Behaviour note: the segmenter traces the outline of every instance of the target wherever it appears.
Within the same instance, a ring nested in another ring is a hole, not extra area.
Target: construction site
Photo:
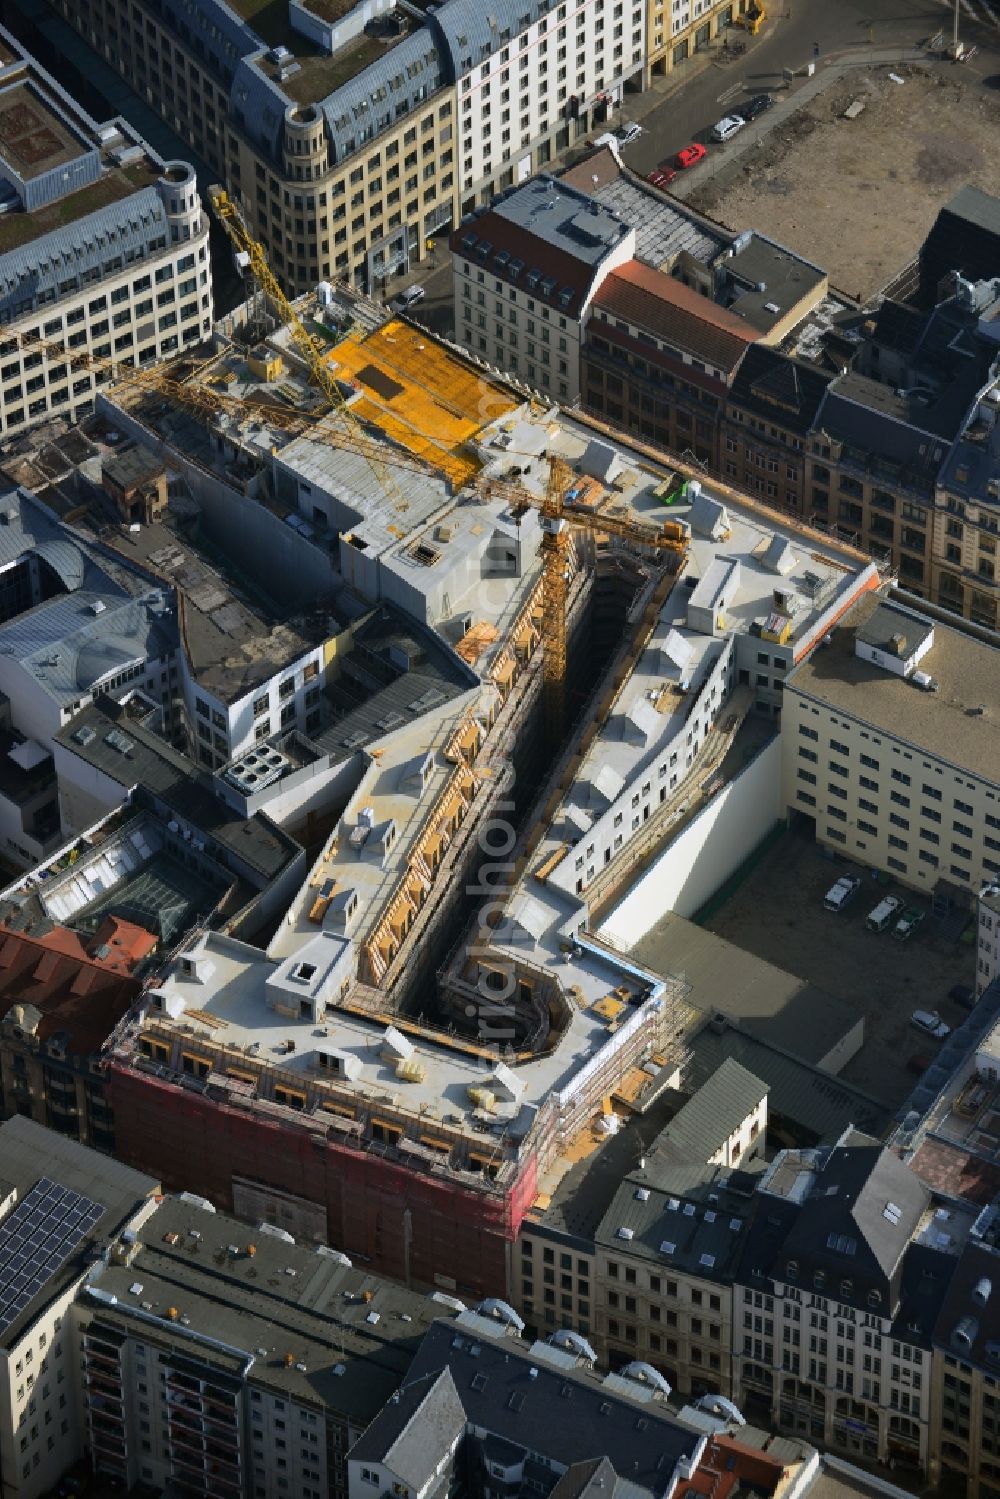
[[[260,292],[217,328],[213,348],[164,368],[122,371],[81,433],[91,473],[108,464],[166,474],[169,508],[196,515],[201,544],[225,554],[234,580],[267,558],[266,587],[281,625],[281,599],[328,622],[299,660],[230,689],[217,656],[210,677],[190,660],[189,752],[211,740],[200,714],[230,712],[226,759],[213,750],[190,775],[233,811],[278,825],[305,849],[305,874],[255,931],[228,921],[225,905],[169,946],[144,998],[111,1037],[104,1057],[119,1156],[167,1184],[338,1249],[410,1284],[481,1296],[506,1290],[508,1249],[526,1212],[679,1070],[705,1011],[687,1003],[684,977],[666,979],[624,955],[601,931],[647,865],[675,845],[685,861],[739,752],[743,724],[775,716],[780,697],[758,667],[764,641],[778,674],[807,653],[854,598],[880,581],[874,565],[848,547],[775,517],[766,507],[665,463],[657,452],[556,407],[368,300],[328,285],[289,305],[232,205],[220,194],[213,204],[256,277]],[[39,448],[50,502],[88,523],[66,438]],[[724,878],[756,833],[752,817],[712,877]],[[173,837],[201,837],[174,795]],[[140,548],[142,568],[159,578],[158,551]],[[189,562],[165,579],[183,595]],[[74,754],[94,761],[100,743],[78,742]],[[745,755],[770,741],[755,728]]]

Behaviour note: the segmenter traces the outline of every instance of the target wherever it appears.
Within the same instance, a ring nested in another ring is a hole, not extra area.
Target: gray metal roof
[[[138,598],[123,597],[108,584],[102,589],[79,588],[76,592],[52,598],[6,623],[0,630],[0,652],[20,660],[22,667],[50,697],[62,704],[73,702],[92,689],[102,678],[131,664],[172,655],[177,646],[177,632],[174,608],[167,590],[153,589]]]
[[[715,1073],[701,1086],[670,1123],[664,1133],[666,1140],[675,1148],[693,1160],[707,1161],[725,1144],[740,1125],[758,1106],[769,1090],[768,1085],[730,1057],[726,1058]]]
[[[687,1082],[691,1088],[710,1078],[726,1057],[734,1057],[767,1083],[769,1117],[795,1129],[809,1142],[834,1142],[851,1123],[877,1139],[883,1136],[889,1128],[893,1112],[879,1100],[862,1092],[826,1071],[804,1061],[770,1041],[731,1025],[720,1032],[708,1023],[690,1040]]]
[[[403,114],[413,111],[444,86],[446,79],[439,50],[427,28],[421,28],[411,33],[322,102],[337,159],[342,159],[378,134]]]
[[[101,270],[109,259],[123,257],[127,260],[144,259],[152,253],[155,244],[169,234],[165,209],[155,186],[148,186],[127,197],[74,220],[0,256],[0,313],[17,314],[25,303],[32,308],[46,292],[57,296],[59,285],[69,278],[75,280],[93,270]]]
[[[432,16],[433,23],[440,32],[448,52],[454,79],[459,79],[553,8],[555,0],[491,0],[486,6],[478,0],[447,0]]]

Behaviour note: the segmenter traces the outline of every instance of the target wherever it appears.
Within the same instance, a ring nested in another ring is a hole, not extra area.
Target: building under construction
[[[595,936],[593,914],[627,883],[636,852],[668,844],[677,818],[694,818],[746,712],[778,712],[780,675],[877,576],[866,560],[804,528],[792,528],[738,495],[677,484],[652,450],[618,444],[594,423],[561,413],[368,303],[314,301],[299,310],[314,326],[346,409],[325,410],[288,330],[259,328],[249,349],[222,330],[215,354],[172,393],[144,374],[108,403],[118,442],[156,449],[230,554],[268,556],[275,585],[332,590],[343,628],[324,648],[318,699],[296,755],[283,755],[279,737],[215,772],[215,789],[238,814],[263,813],[294,833],[308,820],[308,873],[265,930],[235,932],[221,912],[151,980],[140,1015],[115,1034],[105,1059],[118,1148],[125,1160],[248,1218],[336,1248],[408,1283],[476,1297],[506,1290],[509,1247],[527,1210],[553,1187],[581,1142],[615,1133],[620,1105],[653,1076],[671,1076],[684,1047],[684,983],[639,968]],[[298,670],[272,683],[272,700],[298,699]],[[764,640],[775,676],[758,668]]]

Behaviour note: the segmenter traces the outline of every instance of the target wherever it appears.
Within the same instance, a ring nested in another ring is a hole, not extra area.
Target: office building
[[[642,1],[506,4],[489,17],[462,0],[435,7],[350,7],[333,21],[321,6],[294,5],[286,20],[261,19],[258,6],[214,1],[200,7],[194,26],[181,7],[99,7],[80,0],[60,0],[56,10],[142,94],[243,203],[250,223],[284,285],[303,292],[325,279],[344,279],[377,293],[387,277],[426,257],[428,243],[466,210],[535,172],[605,117],[627,82],[641,86],[645,51],[645,13]]]
[[[992,720],[996,712],[997,647],[940,611],[924,613],[875,592],[839,620],[820,653],[788,674],[783,693],[782,740],[783,799],[789,814],[813,827],[819,843],[869,866],[889,871],[903,883],[941,902],[970,908],[978,891],[1000,871],[1000,795]]]

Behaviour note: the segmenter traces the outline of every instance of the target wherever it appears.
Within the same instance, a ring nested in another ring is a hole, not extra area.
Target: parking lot
[[[911,893],[842,860],[831,861],[811,842],[789,831],[776,842],[730,898],[703,924],[733,943],[817,985],[865,1012],[867,1038],[861,1051],[843,1071],[844,1079],[895,1106],[907,1096],[916,1081],[905,1062],[916,1055],[932,1056],[938,1043],[910,1025],[910,1014],[917,1008],[937,1010],[946,1022],[956,1026],[968,1013],[945,996],[955,983],[974,983],[974,946],[945,939],[929,915],[908,942],[893,939],[889,930],[873,934],[864,925],[868,914],[885,894],[896,894],[907,904],[921,904]],[[823,896],[843,872],[862,876],[862,887],[844,911],[835,914],[824,910]]]
[[[849,295],[868,298],[913,258],[942,205],[964,184],[996,192],[996,144],[1000,130],[1000,91],[973,72],[943,61],[852,69],[847,75],[832,74],[828,85],[795,110],[776,109],[726,145],[709,145],[709,157],[680,185],[685,200],[736,230],[753,226],[827,270],[832,284]],[[845,119],[845,111],[856,102],[864,106],[854,119]],[[708,142],[711,124],[695,138]]]

